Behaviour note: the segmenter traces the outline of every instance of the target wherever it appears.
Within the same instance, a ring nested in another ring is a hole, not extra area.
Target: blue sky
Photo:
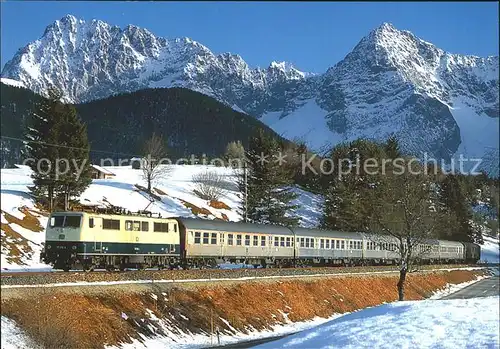
[[[399,29],[409,30],[419,37],[453,53],[470,54],[481,56],[498,55],[498,4],[494,2],[485,3],[475,2],[440,3],[378,2],[371,3],[299,2],[184,2],[47,2],[1,1],[1,43],[2,65],[12,57],[18,49],[41,36],[46,26],[69,13],[86,20],[99,19],[123,27],[129,24],[145,27],[157,35],[169,38],[187,36],[203,44],[216,53],[229,52],[240,54],[251,67],[267,67],[271,61],[289,61],[303,71],[322,72],[342,59],[357,43],[364,36],[383,22],[390,22]]]

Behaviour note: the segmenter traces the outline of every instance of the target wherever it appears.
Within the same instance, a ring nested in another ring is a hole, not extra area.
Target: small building
[[[141,169],[143,164],[144,160],[143,158],[135,157],[130,159],[130,164],[133,170],[134,169]]]
[[[92,164],[92,179],[109,179],[114,177],[116,175],[115,174],[108,170],[104,168],[97,165]]]
[[[146,157],[138,158],[140,157],[135,157],[130,159],[130,164],[133,170],[134,169],[141,169],[145,167],[155,166],[158,164],[158,160],[154,158],[149,157],[145,158]]]

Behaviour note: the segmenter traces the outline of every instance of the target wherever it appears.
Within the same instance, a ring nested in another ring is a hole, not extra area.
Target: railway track
[[[98,271],[93,272],[73,271],[67,272],[51,271],[45,272],[41,271],[29,272],[1,272],[1,286],[16,285],[34,285],[80,283],[109,282],[134,282],[148,280],[153,282],[163,280],[182,281],[208,279],[212,281],[227,279],[234,279],[264,277],[273,277],[314,276],[330,274],[385,272],[395,272],[399,269],[394,266],[367,266],[362,267],[333,267],[258,269],[214,269],[180,270],[132,270],[120,272]],[[476,265],[425,265],[418,270],[456,269],[460,268],[483,267]]]

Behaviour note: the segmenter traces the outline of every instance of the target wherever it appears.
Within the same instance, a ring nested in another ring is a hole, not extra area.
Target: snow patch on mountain
[[[7,78],[0,78],[0,82],[4,84],[16,87],[19,87],[24,88],[24,86],[22,82]]]
[[[343,140],[343,136],[325,127],[325,119],[328,112],[320,107],[314,100],[307,100],[302,106],[285,116],[282,111],[268,112],[263,115],[260,120],[266,124],[279,134],[284,137],[291,140],[303,141],[313,149],[318,150],[322,149],[333,142],[337,143]]]

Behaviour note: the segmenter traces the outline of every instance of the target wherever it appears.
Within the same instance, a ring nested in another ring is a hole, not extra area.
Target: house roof
[[[98,171],[105,174],[115,176],[115,174],[104,168],[97,165],[92,164],[92,167]]]

